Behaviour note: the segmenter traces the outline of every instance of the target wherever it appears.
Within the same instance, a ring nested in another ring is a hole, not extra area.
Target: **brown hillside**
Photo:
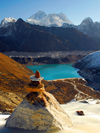
[[[29,92],[27,91],[31,89],[28,85],[30,82],[29,76],[33,74],[33,72],[27,68],[23,66],[15,61],[6,56],[1,53],[0,54],[0,111],[4,112],[7,111],[13,111],[13,109],[17,107],[23,99]],[[97,92],[92,89],[93,88],[88,87],[85,85],[86,81],[85,81],[81,78],[75,78],[73,79],[69,79],[53,81],[47,81],[43,80],[42,83],[44,83],[44,84],[46,91],[47,91],[53,94],[60,104],[66,103],[70,101],[75,98],[77,99],[90,98],[99,98],[100,100],[100,92]]]
[[[88,83],[82,78],[69,78],[67,79],[58,80],[52,81],[46,81],[44,80],[43,82],[45,86],[46,91],[47,91],[53,94],[55,97],[59,102],[59,103],[63,104],[68,102],[75,98],[77,100],[88,99],[92,99],[90,98],[95,99],[93,98],[98,99],[100,99],[100,92],[96,91],[90,87],[84,84]]]
[[[27,95],[26,89],[28,85],[28,84],[30,81],[29,76],[33,74],[32,71],[13,60],[6,56],[1,53],[0,54],[0,110],[2,111],[10,109],[8,108],[13,108],[17,106],[21,101],[23,97],[24,97],[26,93]]]
[[[13,60],[6,56],[1,53],[0,54],[0,89],[9,91],[14,90],[12,91],[17,92],[19,90],[23,91],[25,87],[28,83],[29,81],[30,83],[29,75],[32,75],[33,74],[32,71],[25,67]]]

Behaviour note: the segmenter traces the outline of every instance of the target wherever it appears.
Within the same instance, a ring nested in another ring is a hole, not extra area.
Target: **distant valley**
[[[25,96],[29,93],[28,90],[30,81],[31,81],[29,77],[30,75],[34,75],[34,73],[30,70],[29,69],[13,60],[1,53],[0,54],[0,111],[5,112],[11,112],[18,106]],[[42,83],[44,83],[46,91],[52,93],[59,102],[59,103],[63,104],[68,102],[75,98],[75,99],[80,100],[86,98],[93,98],[100,99],[100,92],[94,91],[91,87],[85,86],[86,82],[84,79],[80,78],[75,78],[69,79],[70,78],[63,80],[51,81],[47,81],[43,80]]]

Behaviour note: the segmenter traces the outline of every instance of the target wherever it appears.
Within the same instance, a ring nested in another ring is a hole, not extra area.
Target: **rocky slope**
[[[18,105],[21,101],[25,94],[25,93],[24,89],[25,90],[30,80],[29,77],[29,75],[33,74],[30,70],[18,63],[6,56],[1,53],[0,54],[0,110],[5,111],[11,109],[12,109]]]
[[[63,104],[68,102],[75,98],[77,100],[88,99],[89,97],[89,99],[93,98],[100,99],[100,92],[96,91],[92,88],[86,85],[87,83],[87,81],[82,78],[68,78],[70,79],[66,79],[51,81],[46,81],[44,80],[43,82],[45,86],[45,89],[49,92],[55,96],[55,97],[59,102],[59,103]]]
[[[89,17],[87,18],[86,18],[81,22],[82,23],[75,28],[77,29],[85,34],[89,35],[90,36],[96,40],[96,41],[100,43],[100,22],[93,22],[93,20]]]
[[[99,89],[100,83],[100,79],[99,81],[100,77],[100,51],[99,51],[92,53],[86,56],[80,60],[75,63],[74,66],[75,67],[81,69],[78,71],[80,75],[84,77],[88,82],[88,85],[94,88],[95,89],[100,91],[100,87]]]
[[[14,24],[17,20],[12,17],[8,17],[10,18],[6,18],[2,20],[0,26],[3,27],[3,26],[6,27]]]
[[[56,35],[59,37],[61,37],[68,40],[71,44],[69,47],[69,50],[79,50],[77,51],[82,50],[80,51],[85,50],[85,51],[88,50],[94,50],[98,49],[99,50],[100,48],[98,43],[91,37],[87,35],[86,35],[79,31],[74,28],[70,28],[54,27],[46,27],[33,25],[34,28],[40,30],[51,33],[51,34]],[[95,43],[95,48],[94,46]]]
[[[13,60],[6,56],[0,53],[0,111],[4,112],[8,111],[11,112],[19,105],[25,96],[29,93],[27,89],[30,82],[29,76],[34,74],[30,71],[30,70]],[[85,98],[100,98],[100,93],[95,91],[89,87],[85,85],[86,83],[87,82],[81,79],[77,78],[75,79],[69,79],[53,81],[47,81],[43,80],[42,82],[44,83],[46,91],[49,92],[55,96],[59,103],[64,104],[62,103],[66,103],[70,101],[74,98],[80,99]]]

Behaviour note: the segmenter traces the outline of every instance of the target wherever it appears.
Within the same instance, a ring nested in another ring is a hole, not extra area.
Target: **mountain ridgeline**
[[[74,28],[53,27],[48,27],[36,25],[33,25],[26,22],[21,19],[18,19],[18,20],[11,25],[11,24],[8,26],[4,26],[0,27],[0,52],[11,51],[30,52],[38,52],[57,51],[69,51],[76,50],[80,51],[85,50],[98,50],[100,49],[100,45],[96,40],[89,36],[81,32]]]

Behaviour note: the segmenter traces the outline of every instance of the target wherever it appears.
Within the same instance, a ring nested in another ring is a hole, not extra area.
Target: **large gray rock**
[[[6,127],[17,128],[19,128],[31,130],[40,130],[44,131],[48,130],[65,129],[72,126],[72,123],[69,117],[66,112],[62,109],[57,101],[52,94],[49,93],[45,91],[40,93],[34,92],[29,93],[26,97],[21,103],[15,110],[8,119],[6,123]]]

